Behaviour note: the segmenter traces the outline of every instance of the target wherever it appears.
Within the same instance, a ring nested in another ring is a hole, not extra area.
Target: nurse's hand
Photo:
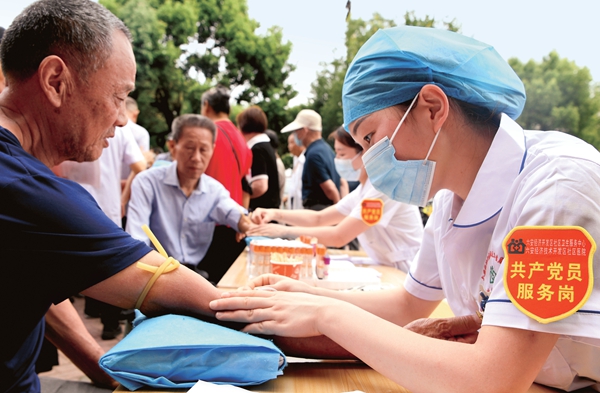
[[[270,209],[258,208],[253,211],[251,218],[255,224],[261,224],[268,223],[275,220],[275,216],[277,215],[278,209]]]
[[[251,280],[243,287],[238,290],[252,290],[258,287],[269,287],[279,291],[313,293],[311,290],[315,287],[313,287],[304,282],[279,275],[271,274],[264,274]]]
[[[282,225],[274,224],[264,224],[260,225],[256,225],[246,233],[251,236],[265,236],[274,238],[281,237],[285,237],[286,227]]]
[[[240,292],[223,292],[221,299],[211,301],[209,305],[212,310],[216,311],[215,317],[222,321],[239,321],[247,324],[242,331],[255,334],[275,335],[289,337],[310,337],[322,335],[318,328],[318,319],[321,312],[325,313],[332,307],[336,307],[342,302],[335,299],[301,293],[261,291],[244,291]]]
[[[481,319],[476,315],[463,316],[447,318],[425,318],[416,320],[406,325],[404,328],[419,334],[434,338],[450,341],[454,341],[472,344],[476,342],[479,330],[481,326]]]

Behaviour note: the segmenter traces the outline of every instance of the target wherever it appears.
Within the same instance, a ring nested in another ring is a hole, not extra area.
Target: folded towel
[[[283,369],[287,364],[284,354],[270,341],[191,317],[178,315],[166,315],[154,318],[148,318],[137,312],[138,316],[134,322],[134,329],[122,340],[105,354],[99,361],[100,366],[112,377],[130,390],[136,390],[144,386],[160,388],[190,388],[199,380],[220,384],[226,384],[243,386],[259,384],[281,375]]]

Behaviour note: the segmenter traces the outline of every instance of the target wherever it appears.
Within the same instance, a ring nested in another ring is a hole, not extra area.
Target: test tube
[[[253,268],[252,273],[254,277],[258,276],[262,273],[262,269],[264,254],[264,246],[261,245],[256,243],[255,248],[253,266]]]
[[[313,254],[312,247],[303,247],[301,248],[303,264],[302,266],[301,273],[302,277],[307,278],[312,278],[312,262]]]
[[[325,272],[324,259],[326,251],[326,247],[322,244],[318,244],[316,248],[316,275],[318,279],[322,279],[325,277],[324,270]]]
[[[254,254],[255,252],[255,245],[252,241],[249,245],[249,250],[247,258],[247,274],[249,278],[253,278],[254,277],[253,266],[254,268],[255,258]]]
[[[264,256],[262,270],[262,274],[264,274],[271,273],[271,262],[270,264],[271,259],[271,255],[274,247],[269,245],[265,245],[267,246],[264,246]]]

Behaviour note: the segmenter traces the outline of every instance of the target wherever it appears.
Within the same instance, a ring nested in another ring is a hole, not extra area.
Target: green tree
[[[525,86],[527,96],[527,100],[522,114],[517,120],[520,125],[527,129],[552,130],[559,130],[574,135],[587,141],[595,146],[600,148],[600,91],[597,85],[593,85],[591,74],[586,67],[580,68],[572,61],[560,57],[554,50],[539,63],[532,60],[524,63],[515,58],[509,59],[509,63],[522,80]]]
[[[264,35],[258,35],[254,32],[260,25],[249,17],[246,0],[99,0],[103,4],[124,21],[131,31],[134,39],[133,45],[138,69],[136,88],[132,96],[137,99],[141,114],[139,122],[148,129],[156,139],[155,144],[162,145],[173,118],[180,114],[200,111],[202,93],[219,82],[240,95],[236,98],[239,103],[257,104],[265,108],[270,121],[275,124],[281,122],[280,112],[297,93],[284,82],[294,68],[288,62],[292,43],[283,43],[281,27],[273,27]],[[271,111],[275,114],[271,120]]]
[[[368,22],[361,19],[348,19],[345,42],[346,48],[346,56],[335,59],[329,64],[323,63],[323,69],[317,74],[317,78],[311,85],[314,97],[308,105],[322,116],[324,138],[343,123],[343,113],[341,97],[344,78],[349,65],[360,48],[377,30],[397,26],[393,20],[386,19],[376,12]],[[435,20],[426,15],[424,19],[418,19],[413,12],[406,12],[404,21],[406,25],[433,27],[437,24]],[[458,31],[460,28],[454,21],[441,23],[447,30]]]

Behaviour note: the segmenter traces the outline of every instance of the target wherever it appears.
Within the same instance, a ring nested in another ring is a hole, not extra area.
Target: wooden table
[[[410,393],[409,391],[359,361],[340,361],[316,360],[288,357],[288,365],[284,370],[284,375],[260,385],[243,388],[253,392],[326,393],[336,393],[349,392],[357,390],[369,393]],[[245,284],[247,280],[246,267],[246,254],[244,251],[219,282],[217,287],[225,289],[236,289]],[[402,285],[406,274],[394,268],[383,266],[371,266],[382,273],[382,283],[398,285]],[[439,317],[444,317],[452,315],[447,303],[442,302],[432,316]],[[547,393],[560,391],[533,384],[527,393]],[[136,393],[177,392],[187,391],[179,389],[174,390],[139,389]],[[127,392],[126,388],[120,387],[114,392]],[[591,390],[582,390],[578,393],[595,392]],[[361,255],[355,251],[353,255]],[[349,253],[343,251],[339,253]]]
[[[246,284],[248,278],[246,266],[247,260],[247,253],[245,250],[232,265],[216,286],[226,290],[236,289]],[[376,265],[367,266],[381,272],[381,282],[385,284],[389,284],[397,286],[402,286],[407,274],[393,267]],[[431,316],[433,317],[440,318],[454,316],[446,301],[442,301]],[[346,254],[350,256],[366,256],[365,252],[359,251],[327,250],[331,254]]]

